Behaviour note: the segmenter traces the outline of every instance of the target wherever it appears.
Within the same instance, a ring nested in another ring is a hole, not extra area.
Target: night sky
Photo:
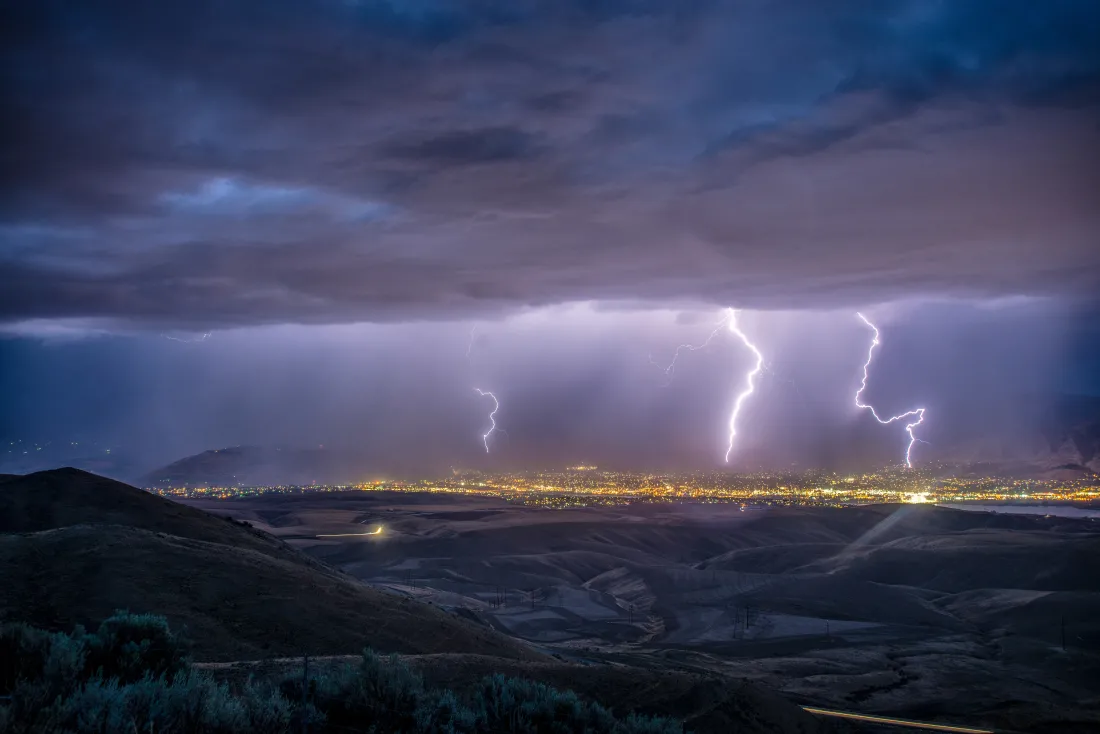
[[[725,331],[705,350],[681,353],[671,380],[661,371],[680,343],[702,343],[729,306],[767,361],[756,392],[744,406],[732,468],[897,462],[905,431],[879,426],[852,404],[870,336],[854,311],[866,312],[883,331],[865,396],[888,413],[927,407],[918,461],[1030,450],[1033,428],[1056,400],[1100,394],[1100,5],[1092,0],[659,0],[161,0],[2,3],[0,22],[4,124],[0,205],[0,439],[113,444],[151,465],[204,449],[237,444],[340,447],[372,469],[433,472],[457,465],[490,468],[550,466],[585,461],[628,468],[723,468],[727,417],[753,356]],[[502,402],[491,455],[481,445],[490,406],[473,388],[493,389]]]

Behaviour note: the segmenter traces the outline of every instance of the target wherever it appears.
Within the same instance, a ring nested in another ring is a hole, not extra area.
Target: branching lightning
[[[736,426],[738,417],[744,402],[755,391],[755,378],[761,373],[764,363],[764,357],[758,349],[737,326],[736,317],[737,312],[731,308],[727,312],[726,322],[729,328],[755,356],[756,360],[754,368],[746,375],[747,386],[736,398],[729,420],[729,441],[724,460],[728,463],[732,452],[736,435]]]
[[[185,343],[200,343],[205,341],[210,337],[211,333],[208,332],[201,335],[201,337],[195,338],[183,338],[175,337],[165,334],[161,334],[162,337],[169,340]]]
[[[698,345],[686,344],[682,344],[677,347],[674,353],[671,361],[667,366],[663,366],[653,359],[652,355],[649,356],[649,362],[662,370],[666,377],[666,385],[670,383],[674,373],[677,360],[682,351],[696,351],[704,349],[709,346],[727,324],[730,320],[732,311],[727,311],[727,315],[717,324],[705,341]]]
[[[915,416],[916,420],[906,424],[905,428],[910,438],[905,455],[905,460],[907,467],[912,468],[911,453],[914,444],[920,440],[915,437],[913,430],[923,422],[925,408],[919,408],[885,419],[879,416],[872,405],[861,403],[860,398],[867,385],[869,368],[873,358],[875,348],[880,345],[880,333],[876,326],[861,313],[857,312],[857,316],[872,330],[874,335],[863,368],[861,385],[855,396],[855,405],[861,409],[867,409],[880,424],[886,425]]]
[[[482,437],[486,452],[489,453],[489,447],[488,440],[497,428],[495,420],[495,415],[499,409],[499,402],[496,396],[491,392],[482,390],[478,388],[473,389],[482,397],[488,396],[494,401],[494,407],[488,416],[491,424],[489,429]]]

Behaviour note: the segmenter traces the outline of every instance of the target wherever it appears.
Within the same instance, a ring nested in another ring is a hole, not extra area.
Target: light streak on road
[[[320,534],[315,537],[319,538],[351,537],[373,536],[380,535],[383,531],[383,526],[378,526],[375,530],[366,532],[356,533],[330,534]]]
[[[897,718],[831,710],[813,707],[803,706],[803,710],[816,715],[840,718],[857,721],[945,732],[953,732],[957,734],[995,734],[994,730],[917,721]]]
[[[759,350],[737,326],[736,317],[737,312],[732,308],[728,310],[727,323],[729,328],[756,357],[755,367],[746,375],[747,387],[736,398],[729,420],[729,435],[728,446],[725,456],[726,463],[728,463],[735,441],[737,420],[744,402],[755,390],[755,378],[761,373],[764,363],[764,357]]]
[[[473,389],[481,396],[488,396],[494,401],[494,407],[488,416],[491,423],[489,430],[482,436],[486,452],[489,453],[489,446],[488,441],[489,437],[496,429],[495,415],[499,409],[499,402],[496,396],[491,391],[484,391],[478,388]]]
[[[905,455],[905,462],[908,468],[912,468],[911,453],[914,444],[920,440],[915,437],[913,430],[923,422],[925,408],[919,408],[885,419],[881,418],[870,404],[860,403],[860,397],[866,388],[869,368],[872,361],[875,349],[880,343],[880,333],[877,327],[861,313],[857,312],[857,316],[872,330],[874,335],[863,368],[861,385],[855,396],[855,404],[858,408],[869,410],[874,418],[882,425],[887,425],[899,420],[915,416],[916,420],[906,424],[905,428],[910,438]]]

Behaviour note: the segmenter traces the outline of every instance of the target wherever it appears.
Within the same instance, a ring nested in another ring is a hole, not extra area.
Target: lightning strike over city
[[[490,423],[490,428],[482,437],[486,453],[490,453],[489,442],[489,437],[496,431],[497,427],[495,420],[495,416],[499,408],[499,402],[495,394],[489,391],[484,391],[478,388],[473,388],[481,397],[490,397],[494,403],[494,407],[488,416]]]
[[[738,327],[736,319],[737,312],[729,308],[726,320],[729,328],[755,356],[756,361],[754,367],[746,376],[746,387],[736,398],[729,420],[729,437],[727,450],[725,454],[725,460],[728,464],[733,449],[737,432],[737,421],[744,402],[755,391],[755,378],[761,373],[764,363],[764,357],[757,347],[751,342],[742,330]]]
[[[0,721],[14,731],[179,730],[202,699],[205,731],[319,734],[359,731],[546,731],[803,734],[884,728],[980,734],[1100,731],[1100,0],[158,0],[0,1],[4,142],[0,224],[0,651]]]
[[[867,358],[863,366],[861,384],[855,395],[854,401],[857,408],[868,410],[878,423],[886,425],[915,416],[916,420],[906,424],[905,429],[910,439],[905,452],[905,463],[908,468],[912,468],[912,460],[911,453],[914,445],[919,441],[914,434],[913,430],[923,422],[925,412],[925,408],[918,408],[884,419],[880,417],[873,406],[861,402],[860,397],[866,388],[869,375],[869,368],[873,360],[875,350],[881,343],[879,330],[868,318],[861,313],[857,312],[857,316],[873,331],[873,337],[868,351]]]

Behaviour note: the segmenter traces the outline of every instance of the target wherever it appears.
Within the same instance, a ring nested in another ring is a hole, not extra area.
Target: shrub
[[[610,732],[614,730],[615,720],[608,710],[598,704],[584,702],[572,691],[559,691],[544,684],[524,679],[507,678],[498,674],[482,680],[481,697],[489,727],[510,732]]]
[[[594,734],[679,734],[683,727],[675,720],[632,715],[621,721],[599,703],[586,702],[571,691],[560,691],[542,683],[496,675],[485,678],[478,689],[464,699],[451,690],[427,688],[421,676],[395,656],[384,658],[367,649],[357,667],[349,666],[337,673],[317,679],[313,699],[336,732],[344,728],[370,728],[380,732],[414,732],[426,734],[463,734],[483,731],[549,734],[583,732]],[[301,698],[301,679],[287,679],[283,689],[288,696]]]
[[[336,726],[351,726],[374,725],[381,731],[415,731],[417,709],[425,690],[422,678],[394,656],[386,660],[369,649],[364,651],[358,667],[347,666],[342,671],[317,679],[314,699],[330,723]],[[288,681],[297,696],[301,695],[300,682],[292,679]]]
[[[250,723],[246,706],[223,685],[202,674],[189,671],[177,675],[172,679],[147,677],[137,682],[122,684],[117,679],[89,681],[59,706],[54,721],[59,728],[77,734],[107,732],[157,731],[161,734],[183,734],[200,731],[216,734],[248,731]]]
[[[79,686],[83,678],[85,651],[81,641],[63,634],[45,632],[22,624],[12,624],[0,626],[0,694],[10,696],[9,704],[0,710],[1,731],[35,730],[54,704],[70,694]]]
[[[549,734],[678,734],[682,728],[674,720],[635,716],[619,719],[601,705],[533,681],[489,676],[468,696],[426,686],[421,675],[395,656],[384,658],[366,649],[358,665],[308,680],[305,692],[300,677],[289,678],[279,687],[248,682],[237,692],[190,667],[181,642],[161,617],[117,612],[92,635],[79,628],[71,636],[46,632],[18,624],[0,626],[0,683],[11,700],[0,708],[0,731],[16,734],[100,734],[104,732],[183,734],[187,732],[281,734],[302,730],[339,733],[349,730],[427,734],[472,734],[483,731]]]
[[[682,722],[676,719],[665,717],[651,717],[632,713],[618,723],[615,730],[616,734],[682,734],[684,730]]]
[[[240,695],[248,723],[248,731],[258,734],[277,734],[288,731],[301,731],[301,718],[306,717],[309,730],[317,731],[325,719],[310,705],[306,711],[301,711],[281,694],[277,688],[269,685],[258,685],[250,680]]]
[[[682,726],[678,720],[660,717],[649,717],[632,714],[627,719],[619,720],[607,709],[598,703],[582,701],[572,690],[561,691],[541,683],[523,679],[509,678],[498,674],[484,678],[480,690],[480,705],[486,728],[494,731],[537,734],[585,732],[595,734],[680,734]]]
[[[416,731],[425,734],[463,734],[483,731],[482,717],[473,709],[464,704],[452,690],[429,690],[420,700],[414,713]]]
[[[0,695],[10,695],[19,680],[37,680],[42,677],[50,651],[57,637],[63,636],[43,631],[21,623],[0,625]]]
[[[86,666],[90,674],[97,674],[106,679],[116,679],[124,683],[135,682],[147,677],[172,676],[186,668],[188,663],[183,640],[171,631],[164,617],[146,614],[131,614],[125,611],[117,611],[113,616],[102,622],[95,634],[86,637],[85,644],[88,652]]]

